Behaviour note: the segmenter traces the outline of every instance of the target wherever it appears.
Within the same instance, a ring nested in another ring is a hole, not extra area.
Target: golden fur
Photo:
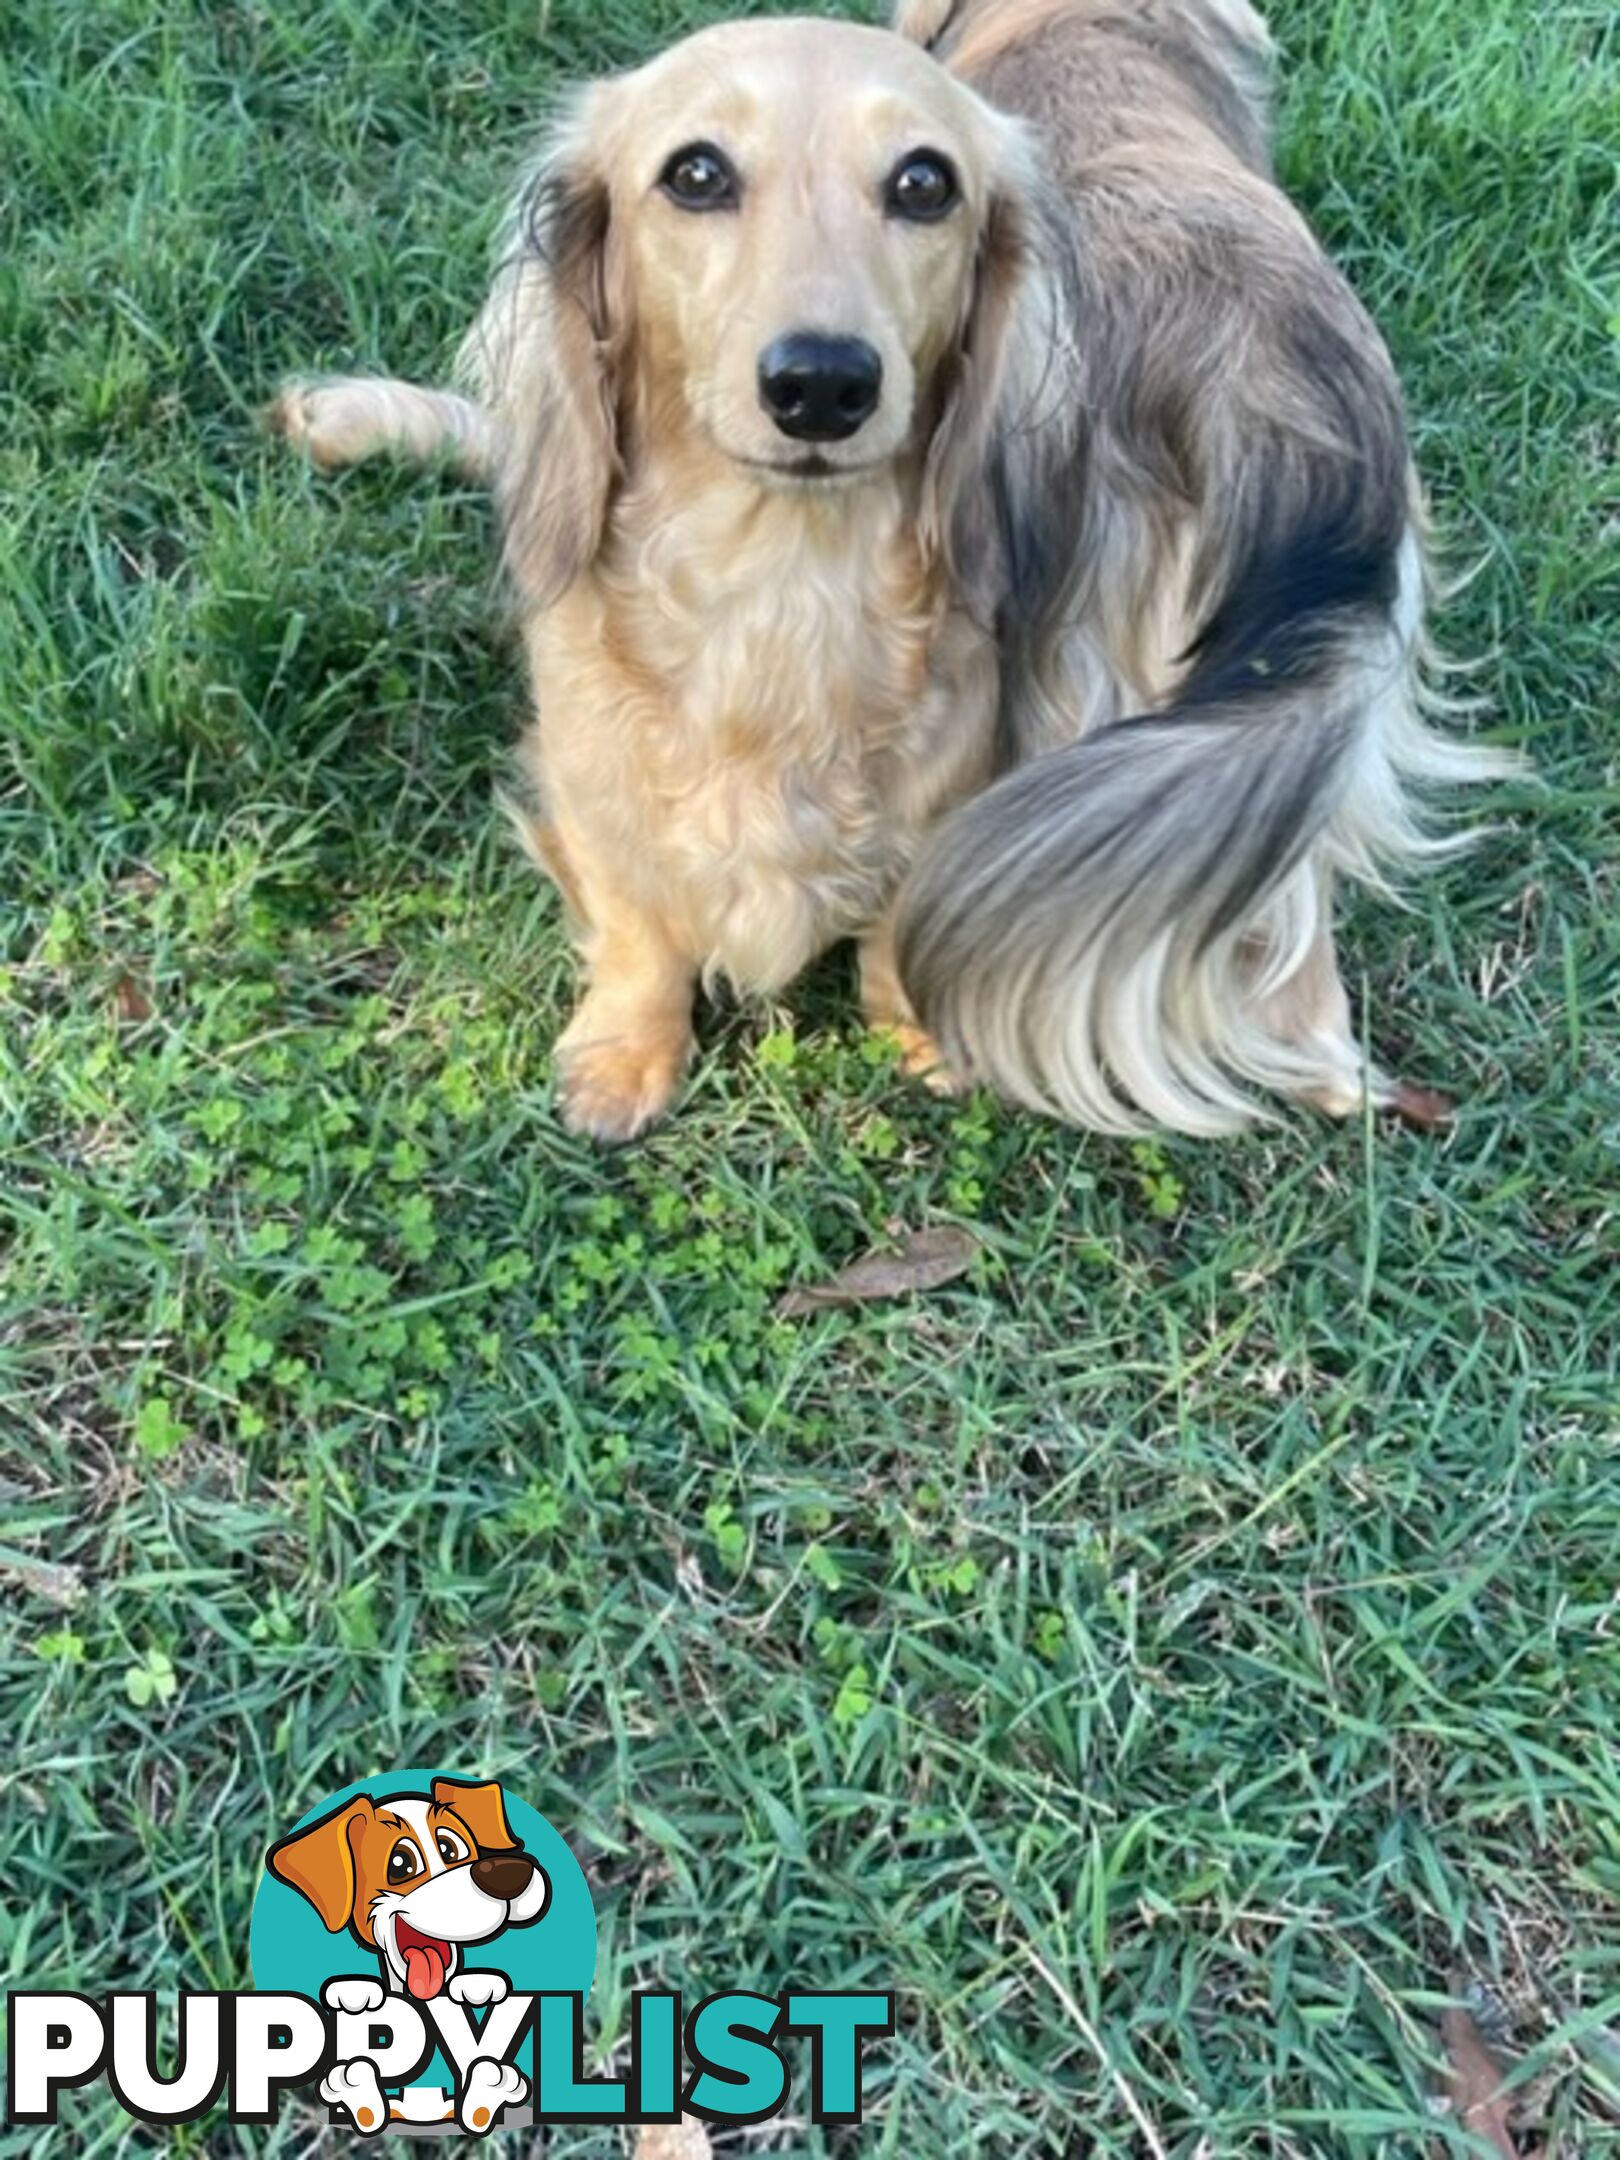
[[[1251,1113],[1256,1085],[1346,1110],[1390,1085],[1363,1070],[1331,949],[1332,882],[1421,849],[1402,782],[1469,775],[1468,754],[1429,733],[1416,708],[1422,555],[1396,388],[1378,337],[1267,175],[1264,29],[1240,0],[901,0],[896,34],[822,21],[749,21],[701,32],[637,72],[587,89],[553,135],[518,203],[500,272],[461,359],[467,395],[352,379],[284,393],[280,424],[325,465],[386,449],[446,456],[494,484],[538,713],[524,740],[523,838],[565,892],[588,974],[558,1054],[565,1117],[599,1139],[627,1139],[669,1106],[688,1060],[697,981],[775,990],[836,938],[859,937],[868,1018],[899,1031],[910,1067],[987,1079],[1022,1100],[1095,1125],[1220,1129]],[[764,407],[760,354],[799,330],[859,339],[882,361],[882,401],[853,434],[802,456]],[[674,152],[720,144],[740,182],[734,204],[694,215],[660,186]],[[894,216],[885,178],[920,148],[950,161],[960,200],[931,223]]]

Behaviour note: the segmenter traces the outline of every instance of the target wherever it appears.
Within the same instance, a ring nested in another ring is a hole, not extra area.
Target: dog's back
[[[1041,131],[1050,165],[1062,179],[1093,158],[1132,142],[1152,142],[1161,153],[1178,145],[1208,155],[1214,138],[1255,171],[1269,173],[1270,38],[1247,0],[953,0],[906,0],[895,17],[898,31],[926,44],[945,65],[1005,110],[1021,113]]]

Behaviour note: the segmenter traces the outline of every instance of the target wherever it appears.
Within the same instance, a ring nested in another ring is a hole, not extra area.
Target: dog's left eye
[[[679,207],[697,212],[734,208],[740,197],[740,184],[734,168],[724,154],[710,143],[695,143],[673,153],[663,169],[659,184],[666,196]]]
[[[437,1834],[437,1848],[440,1855],[447,1865],[454,1865],[469,1857],[466,1848],[455,1834],[441,1829]]]
[[[910,154],[897,165],[885,186],[885,207],[891,215],[913,222],[933,222],[945,216],[956,205],[960,191],[955,171],[943,154],[921,149]]]

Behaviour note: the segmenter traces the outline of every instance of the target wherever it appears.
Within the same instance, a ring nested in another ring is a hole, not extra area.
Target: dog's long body
[[[1421,717],[1422,524],[1394,373],[1378,334],[1268,174],[1267,35],[1247,0],[901,0],[894,34],[817,21],[746,22],[702,33],[632,76],[594,87],[557,132],[522,201],[503,269],[463,355],[469,398],[387,382],[336,382],[286,396],[282,424],[329,465],[382,448],[444,452],[495,484],[539,712],[523,750],[534,793],[520,824],[578,922],[590,982],[558,1052],[569,1119],[602,1138],[626,1138],[668,1106],[690,1051],[693,986],[705,974],[774,990],[836,938],[858,936],[868,1016],[900,1033],[909,1064],[987,1081],[1016,1099],[1098,1128],[1227,1129],[1253,1112],[1257,1087],[1345,1111],[1392,1088],[1362,1064],[1332,948],[1332,887],[1426,852],[1409,790],[1489,773],[1496,761],[1433,732]]]

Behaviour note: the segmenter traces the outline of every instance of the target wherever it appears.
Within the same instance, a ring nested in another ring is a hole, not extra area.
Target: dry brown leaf
[[[875,1250],[859,1258],[825,1283],[795,1286],[782,1297],[776,1308],[779,1317],[800,1318],[831,1308],[894,1299],[943,1287],[967,1273],[981,1249],[977,1240],[963,1229],[940,1228],[904,1234],[894,1250]]]
[[[116,979],[113,990],[114,1005],[120,1019],[132,1024],[143,1022],[152,1016],[153,1008],[150,997],[146,990],[132,974],[124,972]]]
[[[1428,1131],[1445,1129],[1455,1121],[1456,1105],[1450,1097],[1438,1091],[1421,1088],[1404,1082],[1398,1082],[1391,1107],[1396,1117],[1403,1123],[1414,1129]]]
[[[635,2147],[634,2160],[711,2160],[712,2148],[706,2128],[697,2120],[688,2116],[678,2125],[651,2125],[641,2129]]]
[[[1442,2032],[1449,2069],[1448,2093],[1455,2118],[1462,2128],[1489,2143],[1504,2160],[1521,2160],[1521,2153],[1510,2124],[1511,2097],[1502,2091],[1503,2075],[1488,2049],[1472,2014],[1462,2004],[1453,2004],[1442,2016]]]

